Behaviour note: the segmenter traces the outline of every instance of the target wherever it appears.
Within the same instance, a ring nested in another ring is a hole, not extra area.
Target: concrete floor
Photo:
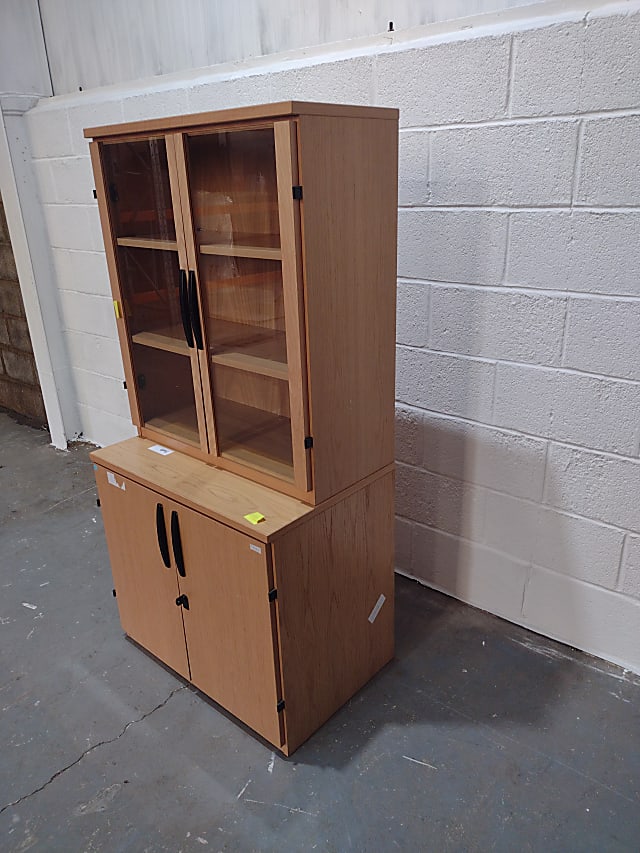
[[[19,425],[0,413],[0,849],[4,851],[356,851],[637,851],[640,847],[640,678],[399,578],[397,584],[397,658],[290,759],[280,757],[129,642],[120,629],[87,447],[62,453],[49,448],[47,434]]]

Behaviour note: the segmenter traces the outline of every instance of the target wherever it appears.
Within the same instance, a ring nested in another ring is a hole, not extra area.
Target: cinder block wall
[[[110,443],[131,434],[90,168],[83,126],[292,98],[395,105],[402,109],[399,205],[397,396],[397,565],[400,570],[468,602],[640,672],[640,52],[640,13],[504,25],[400,43],[347,47],[341,55],[284,59],[244,69],[155,80],[147,87],[104,90],[45,101],[28,115],[34,162],[48,224],[61,308],[86,438]]]
[[[25,417],[37,424],[46,425],[46,417],[27,322],[2,200],[0,198],[0,406]]]

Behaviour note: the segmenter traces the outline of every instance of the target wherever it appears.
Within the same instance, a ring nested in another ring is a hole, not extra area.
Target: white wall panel
[[[273,54],[285,51],[385,33],[391,20],[396,31],[437,22],[457,19],[531,4],[531,0],[407,0],[364,0],[360,4],[330,0],[302,3],[297,0],[154,0],[110,0],[106,2],[88,2],[84,0],[40,0],[54,92],[60,94],[170,73]]]

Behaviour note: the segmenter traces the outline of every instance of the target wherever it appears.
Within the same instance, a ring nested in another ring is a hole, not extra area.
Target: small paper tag
[[[147,449],[149,450],[163,456],[171,455],[174,451],[173,450],[158,444],[151,446]]]
[[[124,491],[126,490],[126,483],[123,481],[121,485],[117,482],[116,475],[109,471],[107,473],[107,479],[110,484]]]
[[[255,525],[265,520],[265,517],[259,512],[254,512],[245,515],[244,518],[251,523]]]
[[[259,554],[262,554],[262,548],[252,543],[250,543],[249,548],[253,551]]]
[[[386,599],[385,595],[381,594],[377,601],[368,618],[369,623],[373,623],[377,617]]]

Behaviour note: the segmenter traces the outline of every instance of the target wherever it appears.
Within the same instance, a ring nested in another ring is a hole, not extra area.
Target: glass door
[[[194,347],[186,253],[175,173],[175,149],[173,136],[148,138],[104,143],[100,149],[121,297],[121,310],[126,323],[141,426],[147,429],[192,445],[206,451],[206,427],[202,402],[198,359]]]
[[[210,382],[215,443],[213,451],[219,457],[292,483],[304,491],[309,490],[307,453],[304,446],[306,407],[303,369],[300,294],[295,250],[287,251],[284,243],[294,246],[292,179],[277,164],[281,158],[291,166],[293,124],[281,122],[269,126],[186,135],[184,149],[194,238],[192,263],[197,269],[206,345],[204,372]],[[289,223],[283,215],[283,205],[291,215]],[[288,231],[285,239],[281,233],[283,220]]]

